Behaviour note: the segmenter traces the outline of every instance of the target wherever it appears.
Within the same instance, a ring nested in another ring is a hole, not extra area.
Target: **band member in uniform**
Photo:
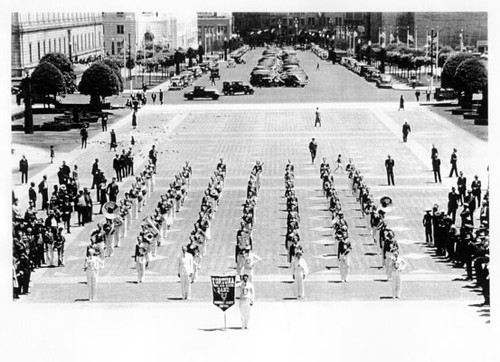
[[[450,158],[450,164],[452,165],[450,170],[449,177],[452,177],[454,171],[456,177],[458,177],[457,166],[457,160],[458,158],[456,152],[457,154],[457,150],[454,148]]]
[[[296,296],[297,299],[302,299],[305,297],[304,286],[304,281],[306,277],[309,273],[309,268],[308,270],[307,262],[302,257],[302,251],[298,249],[295,253],[295,256],[292,262],[292,273],[294,281]]]
[[[463,176],[463,172],[461,170],[459,173],[459,176],[457,180],[457,188],[459,195],[459,200],[462,207],[466,196],[466,188],[467,181],[466,177]]]
[[[262,260],[262,259],[252,252],[251,253],[250,248],[248,248],[244,250],[243,256],[240,260],[240,264],[238,267],[238,273],[240,276],[244,274],[248,275],[250,283],[251,282],[253,282],[254,270],[254,268],[255,264]]]
[[[422,222],[425,230],[425,234],[426,244],[431,245],[432,245],[433,241],[432,220],[432,214],[431,216],[432,209],[426,209],[425,212]]]
[[[249,279],[248,275],[244,274],[242,277],[242,281],[239,286],[240,286],[240,299],[239,303],[242,325],[242,329],[248,329],[248,327],[251,311],[251,307],[253,306],[255,295],[254,287],[252,283]]]
[[[348,277],[349,275],[351,262],[350,257],[350,253],[352,249],[351,243],[343,237],[339,239],[338,248],[338,256],[340,273],[342,282],[347,282]]]
[[[471,184],[471,188],[472,194],[475,198],[476,196],[477,201],[476,205],[481,205],[481,182],[478,178],[478,175],[476,175],[475,174],[474,179]]]
[[[137,239],[137,243],[135,249],[135,253],[134,257],[136,264],[136,266],[138,277],[137,283],[142,283],[144,282],[144,278],[146,266],[146,255],[148,251],[147,248],[146,244],[142,242],[142,236],[138,236]]]
[[[312,163],[313,164],[316,157],[318,145],[314,138],[313,137],[309,144],[309,150],[311,155]]]

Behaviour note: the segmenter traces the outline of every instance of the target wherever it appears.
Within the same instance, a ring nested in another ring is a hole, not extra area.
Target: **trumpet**
[[[154,238],[154,234],[152,232],[148,232],[144,234],[143,237],[144,240],[149,243],[153,242]]]

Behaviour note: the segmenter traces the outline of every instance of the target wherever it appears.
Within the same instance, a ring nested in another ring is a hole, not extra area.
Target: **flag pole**
[[[228,329],[227,328],[226,323],[226,311],[224,311],[224,330]]]

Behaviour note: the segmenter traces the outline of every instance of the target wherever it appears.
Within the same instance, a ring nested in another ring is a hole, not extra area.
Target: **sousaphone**
[[[387,196],[384,196],[380,199],[381,209],[387,213],[391,212],[392,210],[391,206],[393,202],[391,197]]]
[[[104,215],[106,219],[114,220],[118,215],[119,217],[120,207],[116,202],[110,201],[103,205],[103,215]]]

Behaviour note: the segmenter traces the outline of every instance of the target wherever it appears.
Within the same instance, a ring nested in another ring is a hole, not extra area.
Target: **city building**
[[[198,44],[203,46],[207,54],[211,52],[224,50],[224,44],[233,36],[232,17],[230,13],[204,12],[199,12],[197,15],[198,37]]]
[[[104,48],[106,53],[110,55],[124,55],[123,49],[125,45],[125,54],[130,50],[134,56],[138,50],[146,51],[146,47],[152,44],[165,50],[193,47],[197,45],[197,33],[196,14],[176,14],[157,12],[105,12],[103,15],[104,37]]]
[[[63,53],[73,61],[101,55],[103,46],[103,23],[101,13],[93,12],[73,12],[69,13],[57,12],[13,12],[11,16],[11,77],[23,77],[23,70],[32,70],[46,53],[57,52]]]

